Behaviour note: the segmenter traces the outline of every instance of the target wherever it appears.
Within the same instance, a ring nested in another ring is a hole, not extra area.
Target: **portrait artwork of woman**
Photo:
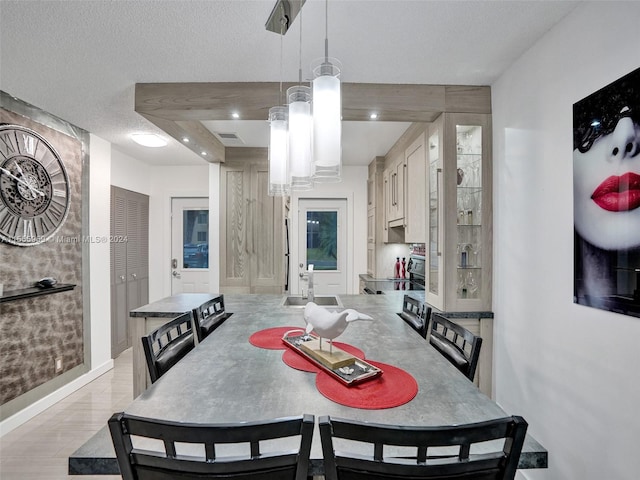
[[[573,149],[575,257],[574,302],[585,305],[640,317],[640,67],[618,80],[574,104],[574,145]]]

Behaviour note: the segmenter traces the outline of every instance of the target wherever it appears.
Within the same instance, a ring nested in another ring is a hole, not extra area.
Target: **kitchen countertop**
[[[400,289],[398,290],[395,289],[395,282],[400,281],[409,282],[409,279],[396,279],[376,278],[366,274],[360,274],[359,278],[366,283],[370,284],[372,283],[377,285],[375,289],[381,291],[383,295],[393,295],[400,298],[401,302],[404,295],[408,295],[424,303],[426,298],[425,290],[410,290],[408,284],[405,290]],[[494,313],[490,311],[451,312],[447,311],[442,311],[436,308],[432,305],[428,304],[434,313],[439,313],[451,319],[460,318],[494,318]]]
[[[174,318],[199,306],[211,299],[220,295],[218,294],[192,293],[183,293],[164,298],[133,310],[129,314],[130,317],[147,317]]]
[[[494,402],[482,393],[396,315],[400,308],[403,291],[386,295],[339,295],[345,308],[353,308],[374,317],[374,322],[358,322],[344,332],[339,341],[356,345],[364,351],[369,359],[401,366],[418,381],[419,391],[416,397],[406,405],[384,410],[366,410],[342,406],[322,397],[315,388],[315,375],[291,369],[281,361],[282,350],[262,350],[249,344],[248,337],[255,331],[275,326],[304,326],[301,308],[282,307],[282,295],[225,295],[226,310],[235,314],[124,410],[129,413],[181,421],[208,422],[232,422],[301,414],[330,415],[382,423],[436,425],[472,422],[505,416],[505,412]],[[69,458],[69,474],[118,474],[118,469],[109,434],[106,426]],[[547,468],[547,451],[528,434],[520,461],[520,468]],[[322,457],[318,432],[315,428],[312,452],[312,474],[322,474]],[[229,376],[240,367],[242,375],[234,378],[234,388],[229,390]]]

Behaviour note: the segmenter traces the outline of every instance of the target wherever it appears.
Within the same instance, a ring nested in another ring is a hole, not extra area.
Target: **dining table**
[[[283,345],[263,348],[252,343],[252,336],[258,333],[278,329],[305,329],[304,308],[283,306],[283,295],[225,294],[226,310],[234,314],[162,377],[137,397],[124,411],[129,414],[181,422],[210,423],[234,423],[310,414],[317,418],[326,415],[370,422],[403,425],[438,426],[478,422],[523,413],[518,411],[506,412],[494,401],[481,391],[398,316],[401,306],[401,297],[395,299],[390,295],[339,295],[344,308],[352,308],[374,320],[352,322],[336,341],[361,351],[366,361],[383,368],[381,379],[399,370],[415,389],[400,405],[380,408],[370,405],[356,406],[339,403],[319,390],[320,374],[295,368],[283,360],[288,348]],[[108,430],[106,426],[69,458],[69,474],[118,474],[118,468]],[[548,452],[531,434],[530,427],[519,462],[519,469],[547,468]],[[319,432],[317,427],[313,436],[309,475],[322,475],[324,470]],[[336,390],[353,388],[333,379]],[[341,307],[326,307],[331,311],[342,311]]]

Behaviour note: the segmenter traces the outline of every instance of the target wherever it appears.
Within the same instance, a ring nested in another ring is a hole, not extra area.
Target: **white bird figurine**
[[[323,338],[329,339],[330,345],[330,353],[332,353],[332,340],[342,334],[346,329],[350,322],[360,320],[374,320],[371,316],[359,312],[353,309],[347,309],[341,312],[333,312],[319,306],[315,302],[310,302],[306,304],[304,311],[304,319],[307,324],[306,331],[308,335],[312,330],[316,332],[320,338],[320,348],[322,339]]]

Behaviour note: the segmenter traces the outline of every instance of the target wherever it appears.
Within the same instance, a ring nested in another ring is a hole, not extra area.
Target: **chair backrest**
[[[404,321],[420,334],[423,338],[427,337],[429,321],[431,316],[432,308],[420,301],[408,295],[404,295],[403,302],[402,312],[398,314]]]
[[[432,317],[429,342],[433,346],[466,376],[469,380],[473,381],[478,363],[482,342],[482,338],[473,334],[468,330],[439,314],[434,314]]]
[[[227,424],[198,424],[173,422],[134,416],[123,413],[115,413],[108,422],[120,470],[124,480],[214,479],[221,478],[239,480],[250,479],[261,480],[307,480],[310,451],[315,419],[312,415],[306,415],[254,422]],[[263,441],[300,436],[299,449],[284,451],[267,451]],[[236,444],[233,456],[220,455],[220,451],[225,449],[225,444]],[[246,454],[237,454],[239,444],[246,448]]]
[[[188,353],[193,349],[195,345],[192,327],[192,312],[189,311],[161,326],[147,335],[141,338],[145,356],[152,384],[156,381]]]
[[[478,423],[449,426],[421,427],[386,425],[332,418],[325,416],[319,419],[326,480],[354,480],[421,479],[510,480],[514,478],[528,425],[522,417],[515,416]],[[480,454],[473,444],[494,440],[500,445],[488,450],[488,443]],[[400,449],[403,455],[385,456],[385,446],[394,446]],[[349,447],[349,441],[357,442],[356,453],[351,454],[344,451]],[[340,450],[335,452],[333,438],[344,439],[340,441]]]
[[[198,342],[200,342],[218,327],[231,315],[225,311],[224,296],[221,295],[204,303],[193,310],[193,315],[195,323],[195,328]]]

